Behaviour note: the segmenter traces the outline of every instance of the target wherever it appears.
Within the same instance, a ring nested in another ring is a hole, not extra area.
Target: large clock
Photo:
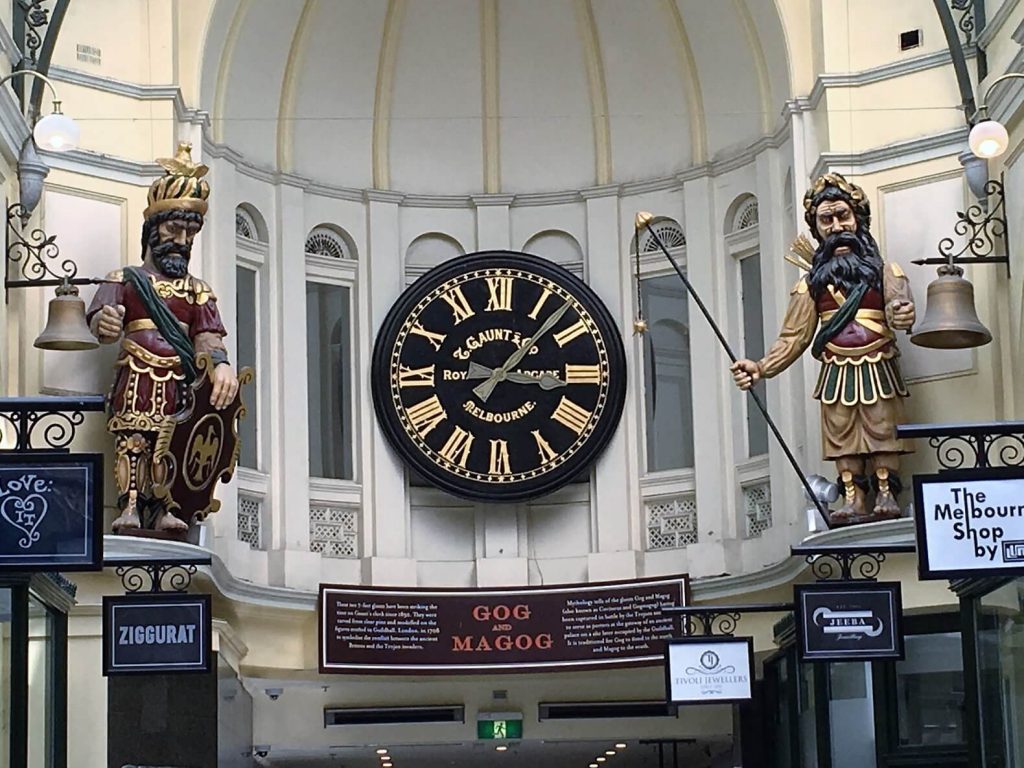
[[[550,261],[523,253],[491,251],[458,257],[430,270],[404,292],[387,316],[375,342],[371,375],[375,411],[385,435],[406,463],[437,487],[466,498],[513,502],[545,495],[579,476],[609,442],[621,417],[626,385],[625,361],[621,338],[607,309],[586,283]]]

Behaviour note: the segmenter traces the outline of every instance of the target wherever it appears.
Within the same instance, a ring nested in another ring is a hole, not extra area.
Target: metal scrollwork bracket
[[[803,556],[810,567],[813,574],[818,582],[831,581],[875,581],[888,554],[916,552],[915,544],[879,544],[875,545],[798,546],[791,548],[791,555],[796,556]]]
[[[942,265],[952,273],[962,274],[961,264],[1005,264],[1009,277],[1009,235],[1005,207],[1004,185],[1002,177],[998,180],[992,178],[985,183],[984,191],[988,205],[987,211],[979,204],[971,206],[965,211],[958,211],[954,229],[955,235],[963,239],[960,246],[954,237],[944,237],[937,246],[940,256],[915,260],[911,263],[918,265]],[[1000,242],[1003,248],[1001,253],[997,252]]]
[[[680,617],[684,636],[733,637],[743,613],[787,612],[793,610],[792,603],[773,603],[732,606],[692,606],[663,608],[662,612],[666,615]]]
[[[178,560],[118,559],[103,562],[106,567],[113,567],[120,578],[126,594],[151,593],[182,593],[187,592],[200,565],[208,565],[212,562],[210,557]]]
[[[897,436],[901,438],[927,438],[929,447],[933,449],[940,471],[997,467],[1024,467],[1024,422],[1004,422],[940,425],[942,424],[902,425],[897,427]]]
[[[23,228],[28,216],[20,203],[15,203],[7,208],[7,238],[4,281],[5,301],[9,301],[9,291],[13,288],[97,284],[104,281],[94,278],[82,278],[77,276],[77,266],[71,258],[62,258],[55,236],[46,234],[42,229],[36,228],[26,231]]]
[[[0,445],[8,443],[13,435],[13,443],[6,450],[22,451],[67,451],[75,437],[76,429],[84,423],[85,412],[102,412],[105,406],[105,399],[102,395],[73,397],[38,397],[0,398]]]

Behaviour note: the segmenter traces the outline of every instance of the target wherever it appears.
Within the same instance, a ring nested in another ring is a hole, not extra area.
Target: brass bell
[[[913,343],[925,347],[943,349],[961,349],[982,346],[993,340],[990,331],[982,324],[977,315],[974,302],[974,292],[972,284],[963,277],[963,269],[952,264],[941,266],[938,270],[938,277],[929,284],[927,290],[927,304],[924,318],[910,338]]]
[[[49,301],[47,325],[34,342],[35,347],[46,350],[72,351],[98,348],[98,342],[89,330],[85,317],[85,303],[79,296],[77,287],[66,282],[57,288],[57,296]]]

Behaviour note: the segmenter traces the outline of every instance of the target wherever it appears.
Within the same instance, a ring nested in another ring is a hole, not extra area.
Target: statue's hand
[[[123,320],[125,312],[125,306],[119,305],[105,305],[93,317],[91,330],[100,343],[108,344],[116,341],[120,338],[123,328]]]
[[[213,378],[213,386],[210,401],[213,406],[219,410],[224,408],[232,403],[239,389],[239,385],[237,377],[231,366],[225,362],[214,367]]]
[[[730,371],[733,373],[734,381],[739,388],[744,391],[750,389],[761,377],[760,370],[756,362],[748,359],[740,359],[730,367]]]
[[[895,330],[900,330],[907,331],[911,329],[916,319],[915,306],[913,302],[904,300],[893,300],[887,305],[886,310],[887,318],[890,326]]]

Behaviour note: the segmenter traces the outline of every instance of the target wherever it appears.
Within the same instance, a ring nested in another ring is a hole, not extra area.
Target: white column
[[[526,584],[528,580],[528,568],[526,556],[520,556],[519,545],[519,511],[524,505],[503,505],[480,505],[476,519],[478,534],[477,539],[482,545],[482,551],[476,561],[477,584],[482,587]],[[474,195],[473,202],[476,207],[477,250],[507,250],[512,247],[509,211],[512,195]]]
[[[364,580],[373,585],[416,585],[416,562],[411,558],[410,519],[403,466],[387,442],[375,419],[370,418],[362,436],[363,520],[368,544],[363,571]],[[368,246],[365,264],[365,289],[359,295],[367,302],[370,338],[375,338],[388,312],[404,288],[403,257],[400,246],[399,194],[370,190],[367,194]],[[373,409],[368,366],[361,377],[361,408]]]
[[[790,290],[799,278],[800,272],[781,257],[790,249],[786,236],[790,224],[785,222],[784,175],[778,150],[760,153],[757,159],[757,195],[758,201],[764,324],[766,349],[771,345],[779,329],[788,303]],[[806,447],[801,430],[797,430],[796,414],[802,410],[801,364],[792,371],[768,381],[766,390],[768,411],[802,467],[806,467]],[[800,481],[774,436],[769,435],[770,472],[773,502],[773,526],[781,527],[793,524],[803,528],[806,524],[804,497]]]
[[[637,558],[630,541],[630,521],[640,515],[639,478],[635,462],[630,462],[630,447],[635,442],[627,426],[631,421],[624,416],[612,439],[597,462],[592,484],[592,518],[594,522],[596,551],[588,555],[588,569],[592,579],[614,579],[633,578],[637,576]],[[605,304],[620,332],[631,327],[631,309],[629,299],[631,282],[628,255],[620,251],[619,200],[617,187],[603,187],[586,191],[587,260],[586,269],[589,284]],[[630,413],[628,404],[622,413]]]
[[[511,229],[509,213],[509,207],[513,199],[513,195],[482,195],[471,198],[476,208],[477,238],[477,250],[506,250],[512,247],[511,242]]]
[[[730,432],[731,413],[727,401],[732,385],[728,357],[696,303],[689,298],[690,346],[694,420],[695,471],[699,534],[699,544],[688,547],[688,559],[692,571],[714,573],[725,570],[723,541],[737,536],[735,460],[725,438]],[[709,176],[686,182],[683,191],[684,218],[687,241],[687,276],[715,320],[724,317],[727,304],[723,296],[721,227],[713,205],[715,197],[713,181]]]
[[[268,557],[270,584],[307,588],[314,587],[319,582],[320,555],[309,552],[309,475],[306,359],[305,272],[301,257],[305,235],[303,189],[280,183],[276,188],[276,227],[271,228],[267,272],[270,277],[271,370],[264,374],[272,376],[270,406],[272,427],[275,431],[271,445],[272,489],[272,547]]]

